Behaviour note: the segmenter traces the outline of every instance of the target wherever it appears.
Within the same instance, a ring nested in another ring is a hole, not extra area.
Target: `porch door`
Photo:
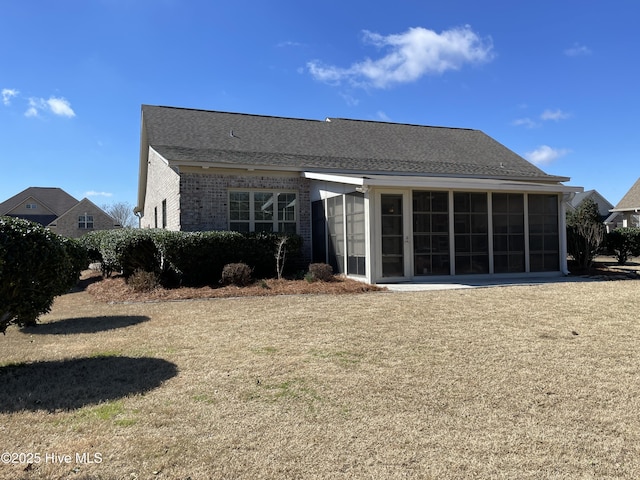
[[[408,258],[407,251],[409,247],[409,227],[405,225],[406,221],[406,195],[402,193],[384,193],[380,195],[381,235],[381,251],[382,277],[390,279],[400,279],[405,278],[408,274]]]

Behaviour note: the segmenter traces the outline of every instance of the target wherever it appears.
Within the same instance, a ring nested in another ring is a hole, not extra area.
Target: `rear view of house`
[[[86,198],[79,201],[60,188],[36,187],[29,187],[0,204],[0,215],[16,217],[36,222],[63,236],[75,238],[79,237],[90,231],[112,229],[121,227],[113,218],[92,202]]]
[[[330,118],[320,121],[143,105],[138,200],[137,210],[143,227],[193,231],[204,230],[273,231],[302,235],[307,261],[332,263],[334,270],[370,282],[421,281],[470,275],[558,275],[566,273],[565,201],[582,188],[563,185],[569,178],[549,175],[478,130],[436,127]]]

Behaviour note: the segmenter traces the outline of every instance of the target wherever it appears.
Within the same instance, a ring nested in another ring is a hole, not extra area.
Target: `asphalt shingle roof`
[[[63,190],[56,187],[30,187],[8,199],[0,204],[0,215],[6,214],[26,200],[32,198],[41,203],[53,212],[57,216],[61,215],[78,203],[78,200],[73,197]]]
[[[566,178],[549,175],[479,130],[414,125],[343,119],[311,120],[142,105],[143,124],[148,144],[169,161],[254,166],[266,166],[339,173],[376,173],[426,175],[471,176],[553,182],[566,181]]]
[[[640,177],[623,197],[616,206],[614,210],[631,210],[640,209]]]

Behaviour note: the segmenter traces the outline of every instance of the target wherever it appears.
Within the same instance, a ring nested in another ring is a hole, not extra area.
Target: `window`
[[[525,242],[524,219],[524,194],[492,193],[493,225],[494,273],[525,272]]]
[[[154,228],[158,228],[158,211],[157,207],[158,206],[154,207]]]
[[[551,271],[555,271],[559,270],[559,233],[558,210],[558,199],[557,195],[552,195],[532,194],[528,196],[529,220],[529,229],[530,271],[534,272]]]
[[[166,199],[162,201],[162,227],[164,230],[167,226],[167,204]]]
[[[93,215],[90,215],[86,214],[84,215],[80,215],[78,218],[78,228],[81,229],[93,229],[94,227],[94,222]]]
[[[252,191],[231,191],[229,195],[229,229],[241,232],[272,232],[297,233],[297,194],[292,192]]]
[[[366,256],[365,233],[365,219],[364,196],[362,193],[352,193],[345,195],[346,209],[345,215],[346,223],[347,259],[347,273],[354,275],[366,275]]]
[[[488,205],[486,193],[476,193],[454,192],[454,223],[455,246],[455,266],[456,274],[489,273],[488,234]]]
[[[450,275],[449,242],[448,192],[438,192],[416,191],[413,194],[413,228],[414,250],[414,269],[415,275]]]
[[[327,229],[329,253],[329,263],[333,268],[335,273],[344,273],[345,240],[344,223],[344,216],[343,195],[338,195],[327,199]]]
[[[29,203],[25,205],[25,208],[28,209],[35,209],[37,208],[37,204],[36,204]]]

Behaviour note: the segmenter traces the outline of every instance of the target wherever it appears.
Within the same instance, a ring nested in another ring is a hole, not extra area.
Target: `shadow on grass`
[[[11,365],[0,367],[0,413],[10,413],[26,410],[34,411],[39,410],[53,411],[77,409],[87,405],[118,399],[128,395],[147,392],[158,387],[165,381],[177,375],[178,370],[176,365],[163,359],[144,357],[140,358],[108,356],[106,357],[84,358]]]
[[[134,325],[150,320],[148,316],[103,316],[99,317],[82,317],[65,319],[48,323],[40,323],[22,328],[21,331],[26,334],[43,334],[60,335],[71,334],[94,333],[128,327]]]
[[[86,276],[83,276],[83,278],[79,279],[76,285],[70,289],[70,293],[83,291],[87,289],[88,286],[94,283],[101,281],[104,278],[96,272],[92,272]]]

